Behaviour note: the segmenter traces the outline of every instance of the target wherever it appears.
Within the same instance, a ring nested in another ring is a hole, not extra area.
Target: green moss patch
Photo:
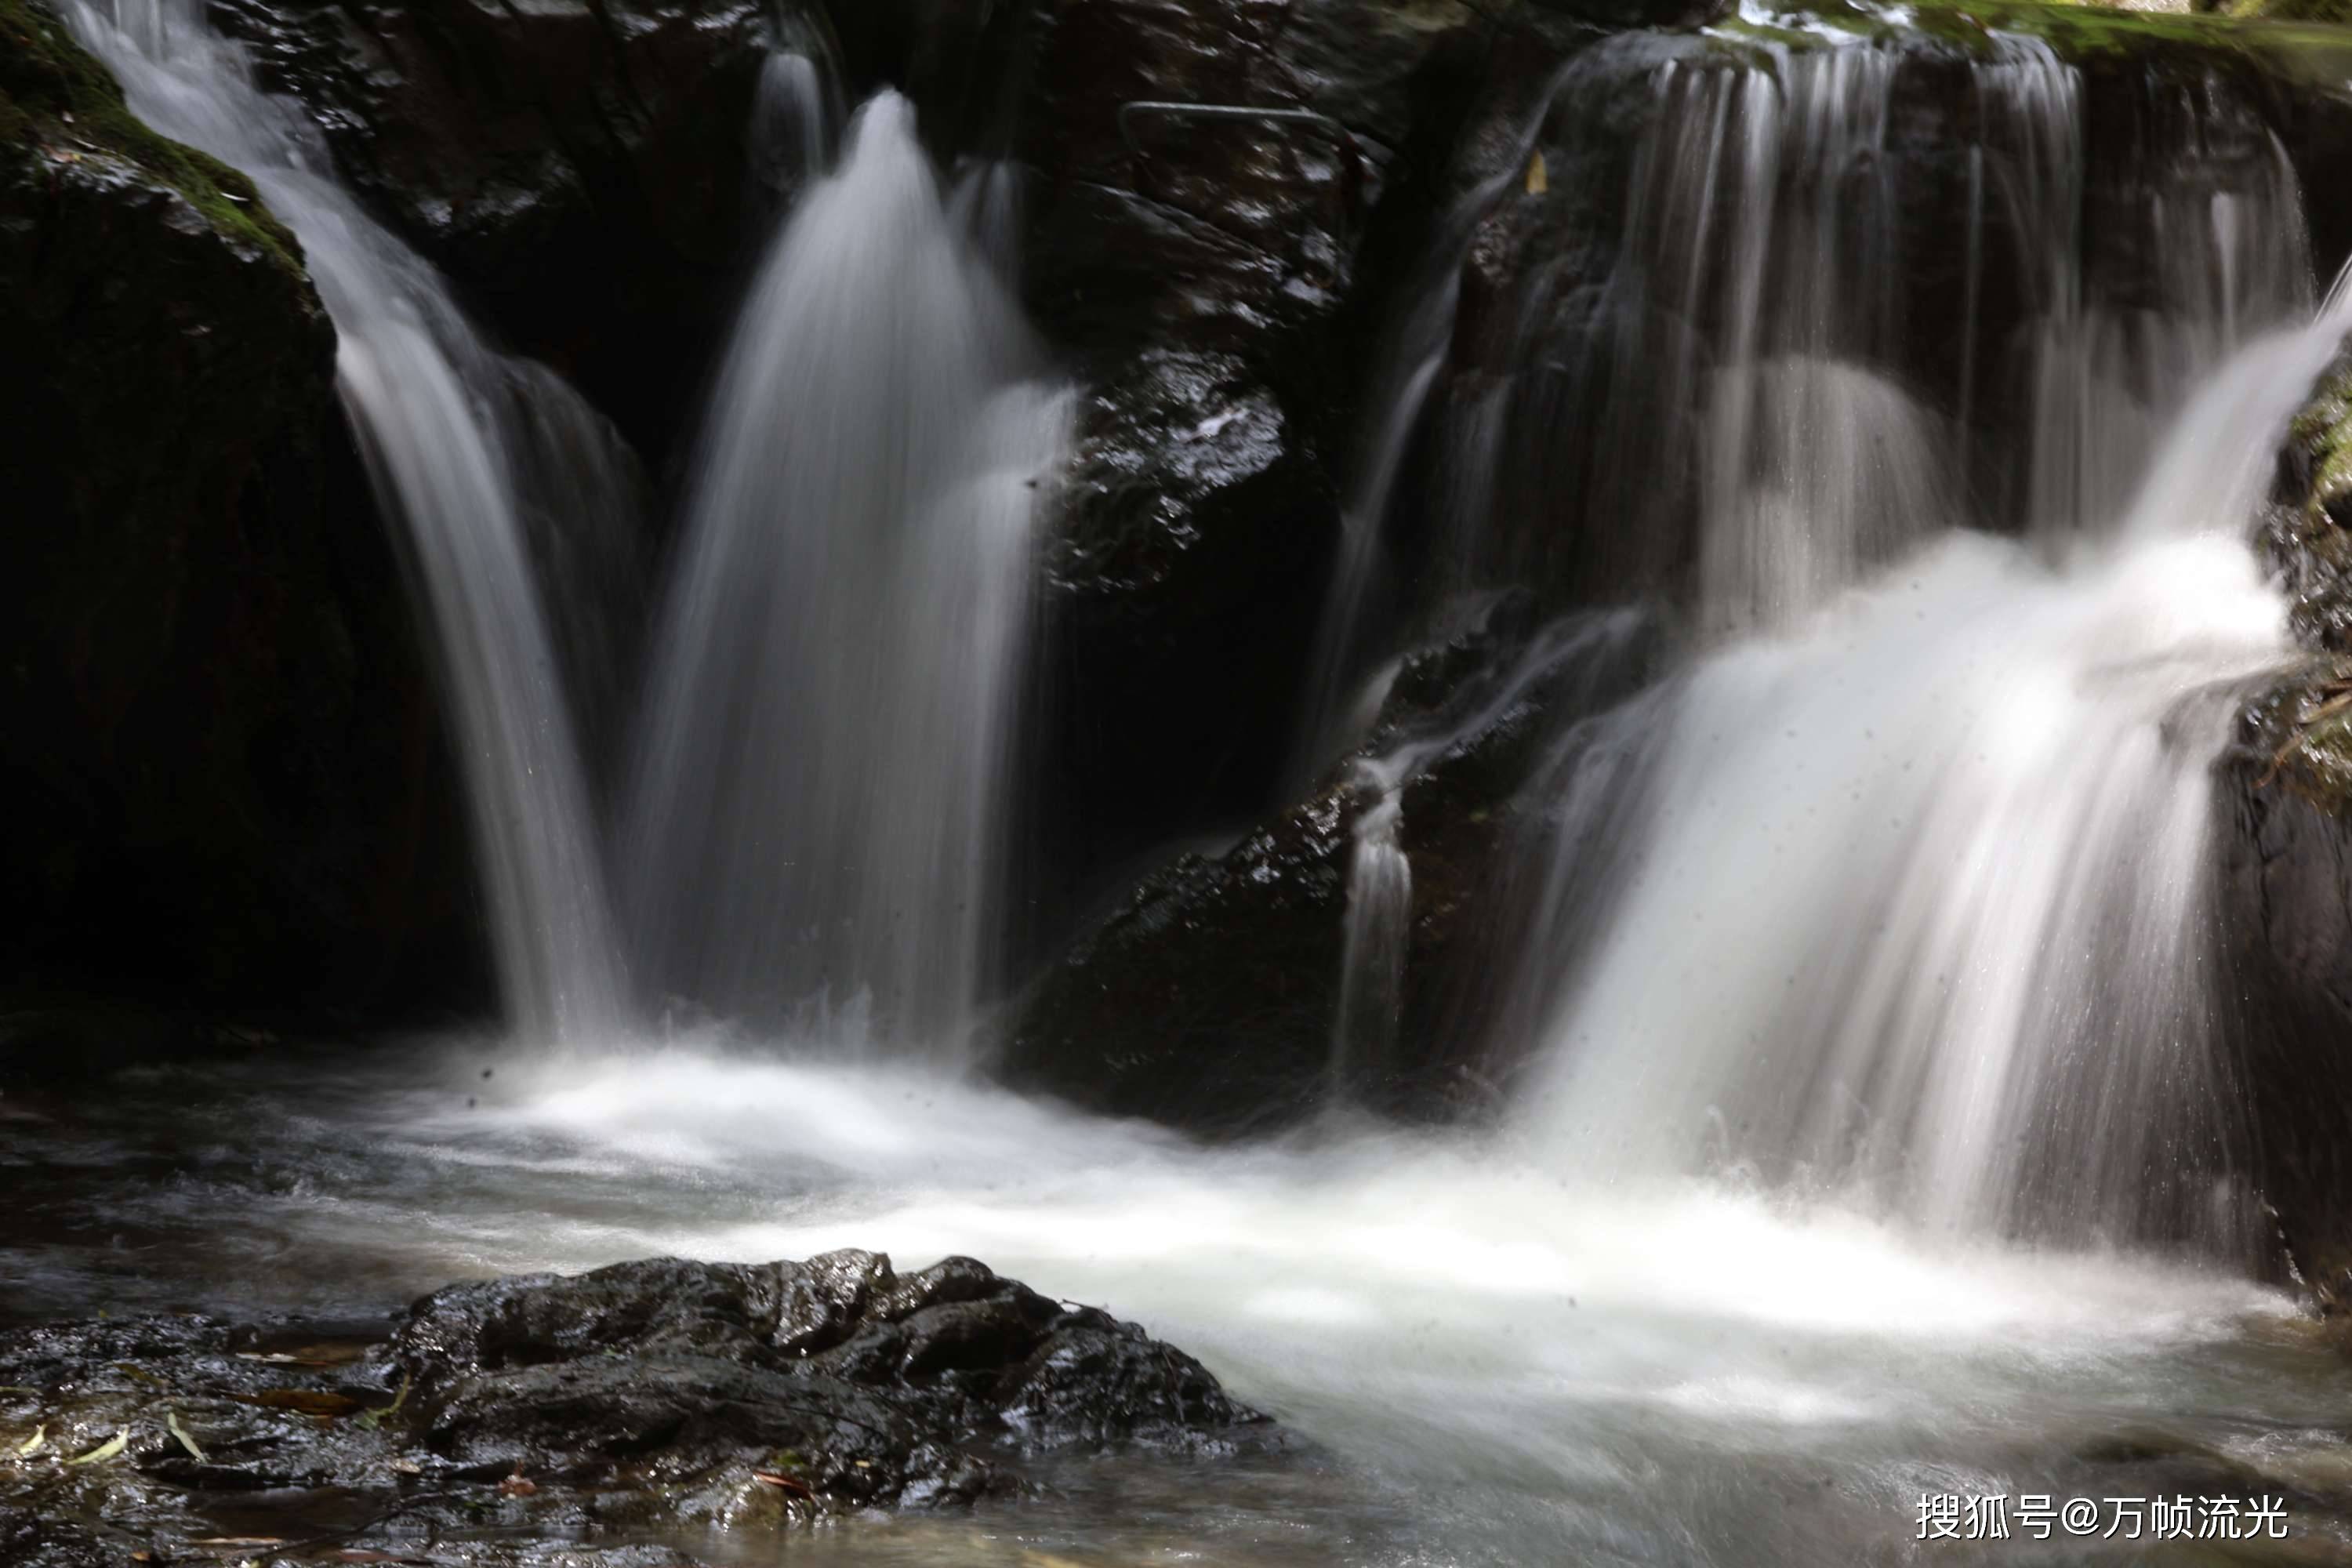
[[[1773,18],[1727,17],[1711,29],[1717,36],[1799,46],[1825,44],[1834,33],[1887,38],[1923,33],[1977,53],[1989,52],[1994,33],[2041,37],[2066,60],[2080,63],[2187,52],[2231,58],[2284,80],[2339,89],[2352,78],[2352,0],[2239,0],[2228,14],[2140,13],[2101,3],[2046,3],[2042,0],[1926,0],[1915,6],[1890,6],[1873,0],[1782,0]]]
[[[302,276],[301,249],[292,234],[265,207],[247,176],[204,153],[156,133],[129,111],[120,85],[104,65],[79,46],[62,19],[32,0],[0,0],[0,139],[30,155],[67,163],[87,157],[110,157],[127,163],[184,196],[224,237],[257,249],[297,276]]]
[[[2298,416],[2291,431],[2291,439],[2308,458],[2312,477],[2311,492],[2305,505],[2308,512],[2340,514],[2352,503],[2352,354],[2346,355],[2337,364]]]

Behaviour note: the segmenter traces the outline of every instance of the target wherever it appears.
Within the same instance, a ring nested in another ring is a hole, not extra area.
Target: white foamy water
[[[590,1265],[661,1252],[749,1261],[853,1245],[888,1250],[904,1266],[969,1253],[1054,1295],[1102,1304],[1195,1353],[1291,1434],[1290,1458],[1231,1470],[1144,1463],[1150,1493],[1078,1491],[953,1530],[883,1524],[811,1545],[853,1561],[991,1562],[1024,1547],[1116,1561],[1405,1563],[1553,1561],[1811,1565],[1900,1554],[1922,1489],[2147,1491],[2184,1476],[2242,1488],[2325,1447],[2313,1431],[2352,1398],[2352,1377],[2280,1295],[2227,1273],[2114,1251],[2040,1249],[1934,1236],[1841,1207],[1679,1177],[1607,1184],[1566,1177],[1527,1140],[1422,1137],[1336,1122],[1276,1145],[1221,1150],[919,1074],[781,1063],[771,1041],[676,1045],[563,1066],[520,1063],[486,1045],[393,1055],[375,1065],[206,1077],[218,1098],[175,1123],[144,1108],[188,1100],[186,1075],[166,1068],[127,1079],[101,1127],[18,1130],[19,1158],[79,1153],[68,1187],[131,1242],[70,1261],[84,1301],[131,1279],[184,1300],[393,1297],[465,1274]],[[178,1139],[179,1183],[128,1186],[106,1173],[153,1138]]]
[[[2352,322],[2339,298],[2315,322],[2254,342],[2209,380],[2161,444],[2142,493],[2111,539],[2084,534],[2055,566],[2015,542],[1953,533],[1791,630],[1726,648],[1691,674],[1663,739],[1637,848],[1599,916],[1607,934],[1569,975],[1550,1026],[1537,1122],[1565,1165],[1594,1177],[1753,1167],[1772,1179],[1867,1189],[1934,1228],[2192,1240],[2247,1256],[2261,1232],[2242,1180],[2252,1144],[2224,1060],[2208,890],[2211,760],[2222,745],[2237,685],[2287,657],[2284,605],[2242,541],[2284,425]]]
[[[104,1100],[8,1123],[11,1187],[59,1237],[0,1255],[0,1283],[22,1310],[61,1294],[80,1305],[385,1305],[449,1279],[671,1254],[753,1261],[866,1245],[909,1267],[964,1252],[1055,1296],[1104,1305],[1182,1346],[1282,1424],[1289,1451],[1234,1464],[1112,1460],[1069,1472],[1055,1493],[972,1521],[877,1521],[790,1544],[824,1561],[1013,1563],[1026,1548],[1080,1560],[1259,1563],[1859,1563],[1904,1554],[1922,1490],[2278,1490],[2286,1471],[2321,1478],[2352,1375],[2287,1298],[2231,1272],[2099,1248],[2032,1248],[1892,1225],[1860,1210],[1703,1179],[1572,1179],[1525,1135],[1405,1135],[1366,1121],[1331,1121],[1283,1142],[1223,1150],[915,1072],[782,1061],[793,1041],[686,1041],[558,1064],[477,1040],[423,1051],[126,1073]],[[772,1554],[774,1542],[689,1542],[714,1557]]]

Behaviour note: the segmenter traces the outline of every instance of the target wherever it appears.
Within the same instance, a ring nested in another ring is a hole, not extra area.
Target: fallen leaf
[[[209,1462],[204,1451],[180,1424],[175,1412],[167,1411],[167,1427],[170,1433],[197,1463],[205,1465]]]
[[[121,1430],[111,1438],[82,1455],[68,1459],[67,1463],[73,1465],[86,1465],[102,1462],[119,1456],[127,1446],[128,1428]]]
[[[1541,195],[1547,193],[1549,188],[1548,165],[1540,150],[1533,153],[1526,172],[1525,189],[1528,195]]]
[[[498,1486],[500,1494],[511,1497],[525,1497],[534,1495],[539,1490],[535,1483],[517,1471],[502,1479]]]
[[[282,1388],[261,1391],[257,1394],[233,1395],[239,1402],[268,1407],[290,1410],[321,1418],[347,1415],[361,1409],[361,1402],[348,1395],[329,1391]]]
[[[422,1473],[422,1466],[412,1460],[395,1458],[389,1462],[389,1468],[397,1474],[415,1476]]]
[[[16,1452],[19,1457],[29,1456],[37,1452],[43,1444],[46,1429],[45,1424],[37,1426],[32,1436],[16,1447]]]

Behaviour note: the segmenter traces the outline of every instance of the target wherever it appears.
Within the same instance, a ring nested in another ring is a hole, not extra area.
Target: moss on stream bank
[[[117,159],[182,195],[224,238],[256,248],[299,279],[303,278],[300,247],[291,233],[264,206],[247,177],[215,159],[157,133],[129,111],[121,88],[108,69],[76,41],[61,17],[30,0],[0,0],[0,142],[65,166],[89,158]]]

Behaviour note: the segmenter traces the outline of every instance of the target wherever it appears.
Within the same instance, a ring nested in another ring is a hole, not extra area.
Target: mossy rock
[[[2041,38],[2062,58],[2075,64],[2117,63],[2198,55],[2240,63],[2292,84],[2340,90],[2352,70],[2352,0],[2241,0],[2226,8],[2200,12],[2145,11],[2103,3],[2042,3],[2039,0],[1928,0],[1916,6],[1892,7],[1866,0],[1783,0],[1766,11],[1726,17],[1712,29],[1727,38],[1750,37],[1785,47],[1823,47],[1838,33],[1887,41],[1925,34],[1979,56],[1990,52],[1994,33]]]
[[[0,985],[296,1013],[377,994],[404,952],[404,930],[466,927],[461,818],[447,804],[436,718],[395,562],[373,511],[334,386],[335,334],[293,238],[241,174],[154,132],[129,111],[121,87],[54,13],[25,0],[0,0],[0,371],[13,395],[0,433]]]
[[[8,46],[0,51],[0,142],[65,165],[86,158],[118,159],[183,195],[221,237],[267,256],[297,280],[303,277],[299,247],[291,233],[264,207],[247,177],[206,154],[156,133],[128,110],[121,88],[106,68],[74,41],[65,23],[51,11],[28,0],[0,0],[0,35]]]

